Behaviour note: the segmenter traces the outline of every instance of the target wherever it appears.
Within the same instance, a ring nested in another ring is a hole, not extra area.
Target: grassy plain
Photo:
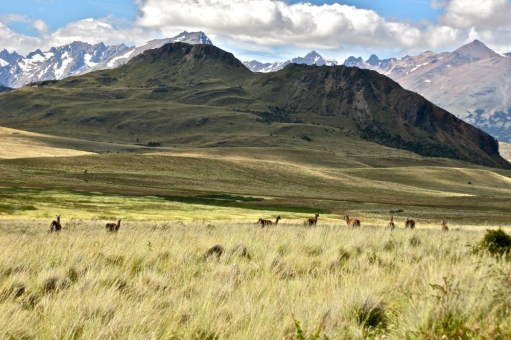
[[[286,220],[277,227],[261,229],[250,223],[228,221],[126,221],[116,235],[106,233],[100,220],[65,220],[63,231],[58,235],[47,234],[47,219],[1,219],[0,225],[0,336],[9,339],[300,339],[294,320],[300,322],[306,338],[318,330],[331,339],[505,339],[511,336],[510,300],[511,274],[509,263],[483,255],[473,255],[470,247],[480,240],[482,232],[452,230],[447,233],[422,228],[412,231],[399,228],[392,232],[381,227],[365,223],[364,227],[354,230],[338,223],[320,222],[317,228],[305,229],[298,220]],[[227,250],[220,258],[204,255],[211,246],[221,244]]]
[[[0,159],[0,339],[305,339],[318,330],[331,339],[385,338],[390,339],[505,339],[511,337],[511,274],[508,262],[471,252],[471,247],[479,242],[487,228],[504,227],[509,233],[511,224],[511,173],[441,158],[427,158],[348,137],[341,144],[331,144],[318,133],[317,145],[288,144],[292,137],[274,136],[283,147],[148,147],[125,142],[112,143],[42,135],[16,135],[58,149],[76,150],[92,153],[77,156],[55,153],[56,157],[26,158],[33,145],[25,143],[16,159]],[[255,223],[259,217],[273,219],[280,214],[284,219],[278,227],[260,229]],[[63,230],[59,235],[48,234],[49,223],[55,214],[62,214]],[[347,213],[362,220],[362,229],[349,229],[340,217]],[[203,256],[209,248],[219,243],[227,249],[220,258]],[[119,234],[105,233],[105,222],[123,219]],[[305,229],[301,221],[320,211],[318,228]],[[417,219],[416,231],[402,229],[405,214]],[[397,230],[386,230],[390,210],[404,210],[395,215]],[[448,219],[450,232],[440,232],[440,218]],[[250,254],[249,258],[238,251],[243,243]],[[295,321],[299,321],[305,335],[300,338]]]

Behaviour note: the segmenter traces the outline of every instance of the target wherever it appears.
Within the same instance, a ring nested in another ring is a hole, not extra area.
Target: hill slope
[[[425,52],[417,56],[388,60],[382,60],[377,63],[364,62],[361,58],[349,58],[344,65],[371,69],[386,75],[395,80],[405,88],[418,93],[467,122],[480,128],[496,137],[501,141],[511,142],[511,88],[510,84],[511,66],[511,55],[501,55],[492,50],[479,41],[476,40],[452,52],[437,53],[431,52]]]
[[[496,140],[487,134],[465,123],[416,94],[405,90],[392,80],[373,71],[341,66],[321,67],[293,64],[278,72],[269,74],[253,73],[231,54],[211,45],[192,45],[174,42],[157,49],[148,50],[117,69],[100,71],[58,82],[44,82],[8,93],[0,97],[0,104],[4,109],[0,114],[0,125],[48,133],[66,135],[106,141],[112,140],[129,142],[154,140],[167,145],[211,147],[216,146],[305,146],[312,150],[329,148],[349,138],[371,141],[384,145],[411,151],[427,156],[447,157],[495,167],[509,167],[509,163],[500,157]],[[281,137],[277,140],[267,137],[275,135]]]

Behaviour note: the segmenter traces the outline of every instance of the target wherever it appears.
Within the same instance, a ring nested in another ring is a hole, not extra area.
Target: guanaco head
[[[348,216],[347,214],[343,216],[343,220],[348,220],[349,218],[349,214]]]
[[[60,219],[61,215],[56,215],[57,222],[60,222]]]
[[[315,213],[315,217],[318,218],[319,217],[319,213]]]
[[[276,219],[277,221],[281,220],[281,216],[279,214]]]
[[[121,224],[121,220],[119,218],[118,223],[119,226]]]
[[[405,221],[408,221],[409,220],[409,216],[406,216],[405,219]]]
[[[392,223],[393,219],[393,215],[392,214],[390,220]]]
[[[263,220],[260,218],[259,217],[258,223],[262,223]]]

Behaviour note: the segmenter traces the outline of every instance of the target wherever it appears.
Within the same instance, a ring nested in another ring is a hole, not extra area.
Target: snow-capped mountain
[[[0,85],[17,88],[33,82],[48,80],[57,80],[91,71],[117,67],[124,64],[132,58],[148,49],[158,48],[167,43],[174,42],[184,42],[192,44],[213,44],[203,32],[184,32],[175,37],[166,39],[153,40],[137,46],[129,47],[123,44],[115,46],[107,46],[102,43],[94,45],[81,42],[74,42],[70,44],[58,47],[54,47],[44,52],[38,49],[30,53],[25,57],[21,56],[15,52],[11,53],[5,50],[0,52]]]
[[[3,51],[0,51],[0,67],[2,67],[6,66],[15,62],[19,59],[23,57],[15,52],[11,53],[4,49]]]
[[[398,59],[377,60],[377,56],[364,61],[360,58],[349,57],[344,63],[345,66],[352,66],[374,70],[391,78],[407,89],[419,93],[432,102],[454,114],[467,122],[480,128],[496,137],[501,141],[511,142],[511,55],[498,53],[476,40],[452,52],[435,53],[430,51],[414,56],[408,56]]]
[[[324,65],[331,66],[337,65],[337,62],[334,60],[329,60],[325,59],[315,51],[312,51],[304,57],[299,57],[289,60],[282,62],[266,63],[262,63],[255,60],[242,63],[253,72],[260,72],[264,73],[275,72],[282,69],[290,63],[299,64],[315,65],[320,66]]]
[[[117,54],[85,71],[87,72],[104,69],[114,68],[122,65],[126,63],[134,57],[142,53],[147,50],[158,48],[168,43],[181,42],[192,44],[213,44],[209,38],[202,32],[187,32],[185,31],[180,34],[171,38],[152,40],[136,46],[131,47]]]
[[[1,59],[9,63],[0,68],[0,84],[15,88],[20,87],[32,82],[45,80],[62,79],[69,76],[78,74],[82,71],[96,65],[104,60],[129,48],[123,44],[116,46],[106,46],[102,43],[94,45],[81,42],[74,42],[70,44],[58,47],[54,47],[49,50],[44,52],[39,49],[30,53],[25,57],[21,57],[16,52],[12,53],[9,61],[3,58]]]

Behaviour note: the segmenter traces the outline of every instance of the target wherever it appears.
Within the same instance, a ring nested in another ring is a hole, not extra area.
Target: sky
[[[124,43],[128,45],[138,44],[156,38],[172,37],[183,31],[203,31],[217,46],[232,52],[241,60],[279,61],[303,55],[312,50],[316,50],[325,57],[342,61],[350,55],[366,57],[373,53],[382,58],[417,54],[429,50],[440,52],[452,50],[475,39],[479,39],[498,52],[504,53],[511,52],[511,0],[314,0],[308,1],[284,0],[42,0],[5,1],[0,7],[0,48],[25,54],[39,48],[44,50],[76,41],[95,43],[103,42],[108,45]]]

